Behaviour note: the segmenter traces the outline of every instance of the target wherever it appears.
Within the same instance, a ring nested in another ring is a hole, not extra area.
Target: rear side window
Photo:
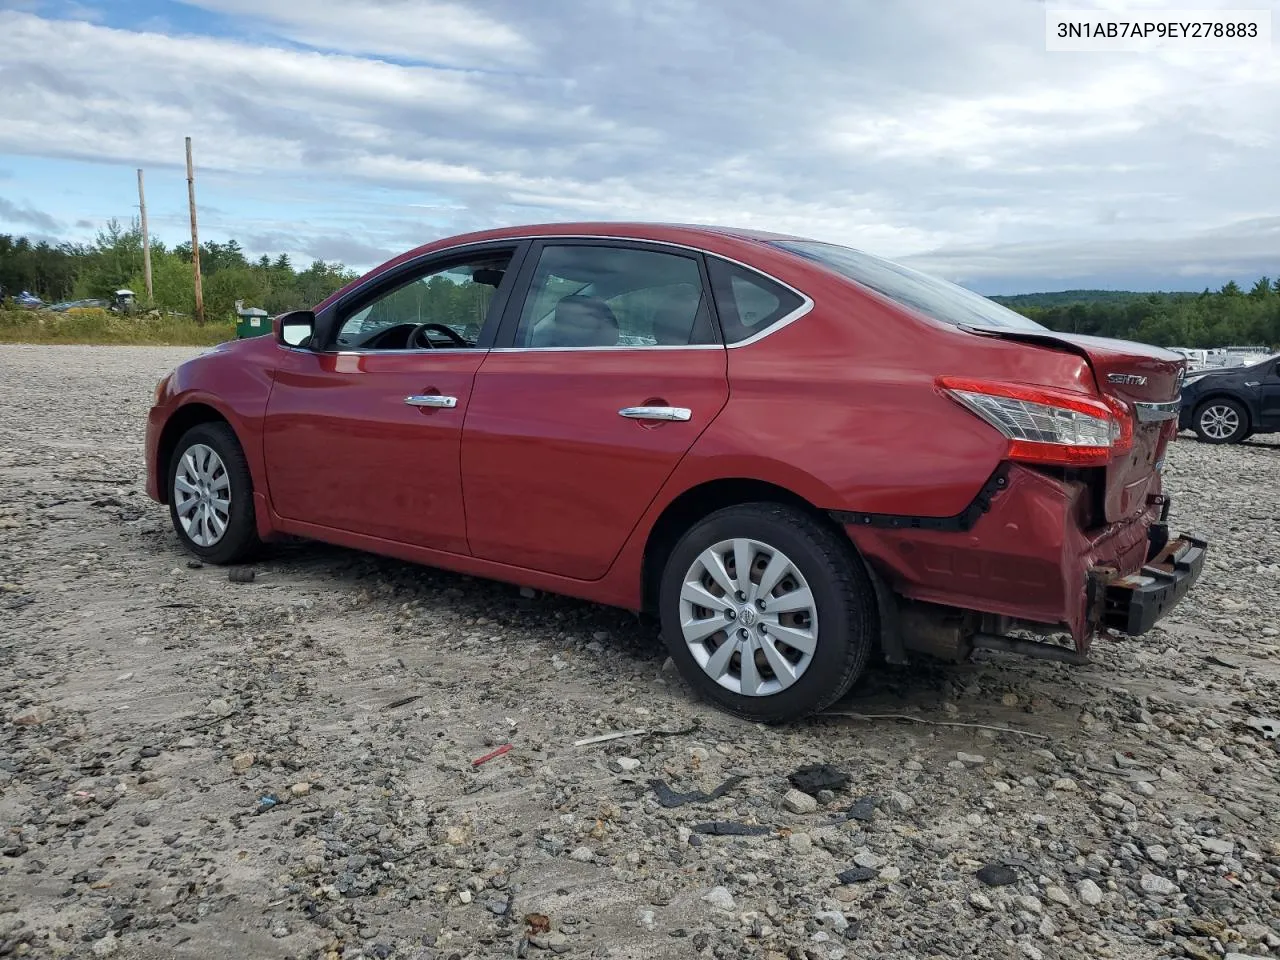
[[[514,345],[545,348],[683,346],[714,343],[714,328],[696,257],[614,245],[549,244],[542,250],[525,303]]]
[[[995,302],[960,286],[914,270],[897,263],[840,245],[811,241],[776,241],[775,245],[819,264],[900,304],[936,320],[952,324],[978,327],[1044,330],[1043,326]]]
[[[804,300],[792,290],[756,272],[714,257],[708,257],[707,264],[714,295],[726,342],[732,344],[741,342],[762,333],[789,316],[804,305]]]

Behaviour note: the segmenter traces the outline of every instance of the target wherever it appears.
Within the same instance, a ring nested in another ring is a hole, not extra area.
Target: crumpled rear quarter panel
[[[914,599],[1065,627],[1081,652],[1087,651],[1093,628],[1088,608],[1087,583],[1089,570],[1101,565],[1113,567],[1120,576],[1138,571],[1145,562],[1150,524],[1158,518],[1159,507],[1146,508],[1126,521],[1086,531],[1090,493],[1084,483],[1061,480],[1017,464],[1010,465],[1008,486],[994,497],[990,508],[969,531],[956,532],[850,526],[847,531],[861,552],[897,592]]]

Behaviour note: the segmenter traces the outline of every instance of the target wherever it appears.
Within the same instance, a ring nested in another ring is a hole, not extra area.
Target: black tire
[[[1247,411],[1243,405],[1229,397],[1215,397],[1201,403],[1196,410],[1192,422],[1193,429],[1201,441],[1212,444],[1241,443],[1250,433],[1250,424]],[[1216,436],[1206,431],[1205,420],[1212,416],[1214,412],[1233,414],[1236,419],[1237,426],[1230,434]]]
[[[876,643],[878,614],[871,582],[851,543],[836,530],[828,528],[800,509],[777,503],[752,503],[725,508],[702,519],[681,538],[667,559],[660,584],[659,609],[663,639],[680,673],[702,696],[728,712],[753,721],[775,724],[791,721],[826,708],[843,696],[860,676]],[[791,685],[769,695],[753,696],[727,689],[706,673],[695,658],[681,628],[681,594],[687,574],[704,551],[719,542],[742,538],[757,541],[787,556],[808,584],[816,610],[818,629],[812,661]]]
[[[225,423],[203,423],[189,429],[178,441],[171,456],[166,475],[171,521],[184,547],[202,561],[217,565],[237,563],[250,559],[261,547],[257,532],[251,474],[241,446],[232,428]],[[204,545],[196,543],[187,532],[179,515],[179,495],[175,488],[175,478],[183,456],[195,445],[203,445],[212,449],[222,461],[229,484],[229,508],[224,532],[215,543]]]

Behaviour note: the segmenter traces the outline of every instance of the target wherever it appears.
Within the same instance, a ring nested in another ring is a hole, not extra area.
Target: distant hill
[[[1097,304],[1120,305],[1152,297],[1179,298],[1197,295],[1190,292],[1147,292],[1112,290],[1081,289],[1002,296],[992,296],[988,298],[1011,308],[1065,306],[1075,304]]]

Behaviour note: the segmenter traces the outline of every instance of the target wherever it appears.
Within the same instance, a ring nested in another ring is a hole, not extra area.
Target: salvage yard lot
[[[275,546],[261,559],[252,583],[229,583],[226,570],[189,564],[162,509],[142,494],[142,433],[154,383],[192,349],[2,346],[0,354],[0,955],[299,957],[685,956],[1119,958],[1280,954],[1280,744],[1244,721],[1280,715],[1280,444],[1211,447],[1180,438],[1166,469],[1175,526],[1212,541],[1204,577],[1175,614],[1142,640],[1100,641],[1088,668],[987,656],[967,665],[873,669],[837,712],[912,715],[930,723],[829,716],[778,730],[742,723],[696,702],[667,666],[653,627],[628,613],[314,544]],[[830,763],[851,782],[808,814],[783,806],[788,774],[806,763]],[[745,778],[715,800],[663,807],[649,780],[660,779],[677,792],[709,791],[735,775]],[[763,836],[724,836],[695,831],[713,820],[769,827]],[[574,747],[574,740],[634,729],[675,732]],[[512,750],[475,768],[471,761],[509,742]]]

